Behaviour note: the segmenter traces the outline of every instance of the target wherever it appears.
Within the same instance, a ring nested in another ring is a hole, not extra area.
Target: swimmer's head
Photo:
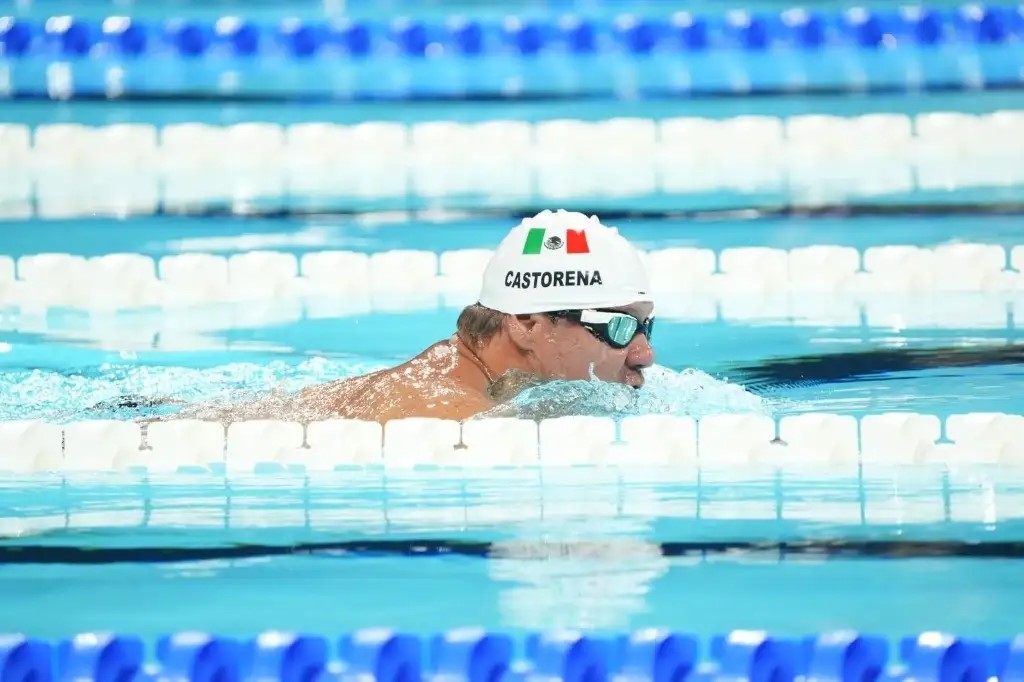
[[[480,346],[499,336],[515,356],[515,365],[546,379],[598,379],[640,386],[643,381],[641,370],[654,362],[649,336],[654,307],[649,280],[638,251],[613,228],[601,224],[597,218],[560,210],[546,211],[524,220],[503,239],[485,270],[479,303],[466,309],[459,319],[459,334],[469,343]]]

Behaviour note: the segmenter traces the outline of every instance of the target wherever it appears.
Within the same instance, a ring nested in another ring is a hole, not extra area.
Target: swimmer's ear
[[[524,315],[508,315],[506,318],[506,327],[509,337],[513,344],[522,350],[529,350],[535,346],[539,329],[538,324],[541,316],[526,314]]]

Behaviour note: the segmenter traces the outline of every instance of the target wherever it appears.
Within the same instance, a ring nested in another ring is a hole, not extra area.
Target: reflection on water
[[[781,472],[751,466],[738,470],[699,470],[692,468],[656,468],[641,472],[613,467],[528,468],[486,471],[433,469],[400,471],[357,468],[313,475],[277,473],[226,478],[213,474],[139,474],[0,477],[0,534],[11,539],[40,537],[75,543],[131,542],[147,546],[216,545],[240,541],[271,545],[373,538],[440,538],[514,543],[534,540],[600,542],[609,537],[656,542],[884,537],[895,531],[900,538],[991,539],[1018,531],[1024,516],[1024,468],[998,465],[944,467],[923,465],[904,467],[876,467],[846,476],[825,472]]]
[[[653,519],[634,517],[604,520],[600,525],[559,535],[559,541],[538,541],[528,535],[521,539],[504,540],[496,544],[491,558],[487,563],[489,576],[502,587],[498,595],[498,606],[503,621],[512,627],[528,630],[571,628],[602,629],[625,629],[637,614],[645,611],[652,582],[668,571],[670,560],[661,554],[660,545],[641,539],[651,535]]]
[[[900,372],[971,367],[985,367],[1024,364],[1024,344],[1004,344],[978,347],[912,348],[872,348],[855,352],[843,352],[787,357],[731,368],[732,373],[746,385],[756,387],[774,387],[795,384],[805,385],[852,381],[861,378]]]
[[[135,549],[214,550],[209,559],[156,564],[132,561],[84,565],[68,563],[5,564],[0,570],[5,612],[24,629],[47,633],[112,629],[151,634],[201,626],[227,634],[258,628],[291,628],[327,633],[380,625],[433,631],[472,624],[521,630],[572,626],[616,631],[639,626],[671,626],[690,629],[749,627],[826,627],[842,611],[845,626],[896,627],[869,617],[896,608],[894,600],[904,599],[911,607],[894,615],[905,630],[932,627],[947,614],[927,610],[957,590],[985,598],[985,605],[962,606],[982,624],[1013,616],[1003,605],[1021,598],[1018,560],[982,559],[845,560],[822,553],[720,551],[674,557],[667,547],[673,543],[775,543],[833,539],[987,543],[1024,541],[1024,471],[1003,466],[950,469],[928,467],[880,469],[853,477],[791,475],[757,471],[650,471],[647,477],[613,468],[488,472],[351,470],[310,477],[286,474],[227,479],[210,474],[149,477],[138,475],[0,479],[0,547],[88,548],[84,560]],[[288,554],[303,543],[482,543],[485,549],[470,555],[321,552]],[[216,550],[266,546],[269,555],[226,560]],[[66,603],[79,604],[67,620],[56,621],[49,615]],[[149,609],[137,609],[138,589],[146,589]]]

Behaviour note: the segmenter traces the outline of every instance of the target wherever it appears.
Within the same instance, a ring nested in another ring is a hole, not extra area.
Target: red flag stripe
[[[589,253],[589,247],[587,241],[585,230],[567,230],[566,235],[566,251],[570,254],[578,254]]]

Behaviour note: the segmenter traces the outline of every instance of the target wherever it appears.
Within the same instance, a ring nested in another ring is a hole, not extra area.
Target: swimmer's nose
[[[654,364],[654,351],[647,337],[642,334],[637,334],[627,348],[626,364],[631,368],[638,369],[649,367]]]

